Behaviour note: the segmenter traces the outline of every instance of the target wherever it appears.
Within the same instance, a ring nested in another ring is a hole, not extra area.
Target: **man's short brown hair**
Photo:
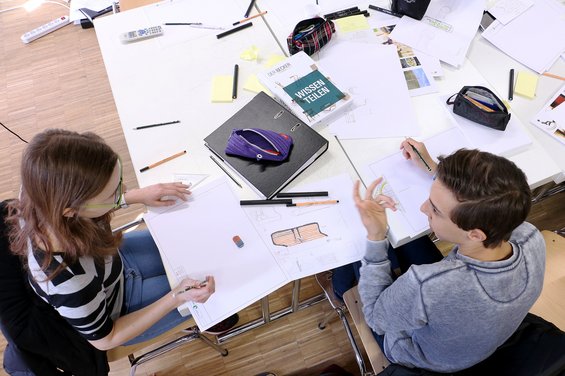
[[[436,178],[454,194],[459,203],[450,214],[451,220],[463,230],[481,229],[486,235],[486,239],[483,243],[485,247],[492,248],[509,239],[512,231],[526,219],[531,207],[531,194],[525,174],[512,162],[505,158],[477,150],[470,150],[462,149],[446,157],[439,157],[440,162],[437,169]]]

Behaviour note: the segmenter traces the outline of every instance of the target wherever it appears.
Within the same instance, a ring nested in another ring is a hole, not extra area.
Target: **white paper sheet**
[[[433,76],[442,76],[443,74],[439,60],[425,53],[416,50],[404,44],[397,42],[390,38],[390,33],[395,29],[395,23],[372,29],[380,44],[393,45],[397,47],[397,54],[400,61],[403,73],[405,77],[410,96],[415,96],[438,92]]]
[[[448,117],[452,120],[454,125],[460,129],[471,144],[475,148],[498,155],[506,156],[525,148],[531,144],[532,140],[529,134],[514,114],[512,114],[509,122],[505,131],[498,131],[479,124],[453,113],[453,105],[447,105],[446,101],[449,97],[449,95],[437,98],[444,107]]]
[[[537,0],[534,4],[519,16],[506,25],[495,20],[481,35],[505,53],[538,73],[544,73],[565,50],[565,6],[552,0]]]
[[[396,50],[396,45],[371,45],[371,48],[365,48],[365,45],[347,41],[334,44],[331,48],[320,51],[320,61],[328,71],[332,72],[338,82],[347,83],[346,91],[351,92],[354,99],[353,107],[347,110],[345,115],[337,119],[330,124],[330,131],[341,139],[350,139],[404,136],[411,135],[418,135],[420,132]],[[350,58],[345,66],[343,59],[347,56],[355,56],[355,60]]]
[[[563,85],[551,98],[534,117],[530,118],[530,122],[551,136],[555,140],[565,145],[565,85]]]
[[[534,4],[532,0],[500,0],[492,7],[487,10],[500,22],[505,25],[528,9],[530,7]]]
[[[215,277],[216,291],[205,304],[189,302],[178,309],[189,309],[200,329],[204,330],[262,298],[288,282],[359,260],[363,255],[364,230],[352,200],[352,182],[347,175],[341,175],[306,186],[296,187],[297,191],[313,191],[328,190],[331,196],[325,198],[296,198],[292,202],[318,201],[329,199],[339,199],[339,204],[321,205],[289,208],[283,205],[255,206],[240,206],[238,199],[230,188],[226,178],[217,179],[194,190],[190,200],[168,208],[164,211],[150,211],[144,218],[158,247],[167,270],[172,271],[176,284],[186,277],[202,280],[207,274]],[[282,243],[276,233],[290,229],[296,229],[290,233],[299,235],[297,244]],[[237,234],[245,244],[239,249],[232,239]]]
[[[222,178],[201,186],[194,190],[191,201],[170,207],[165,213],[149,212],[145,217],[145,221],[161,253],[163,261],[174,274],[178,282],[186,277],[202,280],[207,274],[215,277],[216,291],[205,304],[191,303],[186,304],[200,329],[204,330],[260,299],[289,281],[275,259],[254,229],[252,224],[242,210],[226,179]],[[243,248],[238,248],[231,238],[237,235],[245,242]]]
[[[364,169],[368,172],[363,176],[370,176],[374,179],[383,176],[386,184],[381,185],[380,192],[394,198],[398,202],[397,211],[387,210],[387,216],[392,235],[398,240],[407,237],[414,237],[426,231],[429,227],[427,217],[419,210],[422,203],[427,200],[432,182],[431,176],[416,166],[411,162],[405,159],[401,152],[397,152],[377,161],[368,164]],[[453,127],[424,141],[429,154],[437,161],[437,157],[441,155],[448,155],[457,150],[464,147],[469,147],[468,141],[458,128]],[[367,187],[371,182],[365,181]]]
[[[255,228],[268,246],[270,250],[289,279],[293,280],[311,275],[359,260],[362,256],[365,248],[364,241],[366,233],[354,204],[352,197],[353,183],[347,174],[334,177],[308,185],[304,185],[294,188],[293,191],[329,191],[329,197],[295,198],[293,202],[321,201],[331,199],[339,200],[338,204],[288,208],[280,205],[264,206],[245,206],[244,210]],[[300,228],[310,224],[316,224],[308,226],[310,231],[319,228],[320,237],[310,241],[306,238],[299,244],[287,247],[275,244],[272,235],[282,230],[295,229],[294,234],[300,234]]]
[[[431,2],[422,20],[419,21],[409,17],[402,17],[397,24],[391,36],[394,40],[408,45],[436,57],[445,62],[456,67],[463,62],[471,42],[477,31],[484,9],[484,1],[454,0],[437,0]]]

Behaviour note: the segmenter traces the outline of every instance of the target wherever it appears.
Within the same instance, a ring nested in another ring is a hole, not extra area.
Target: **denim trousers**
[[[171,288],[156,244],[147,230],[133,231],[125,234],[119,249],[124,269],[124,300],[122,308],[122,315],[137,311],[151,304],[170,292]],[[155,337],[175,327],[190,318],[181,316],[178,310],[174,309],[143,333],[123,345],[129,345],[145,341]]]
[[[388,257],[391,263],[391,272],[394,277],[392,270],[399,268],[402,273],[406,272],[411,265],[431,264],[442,260],[443,256],[428,236],[424,236],[395,249],[390,244],[388,248]],[[337,268],[333,270],[332,279],[332,284],[335,293],[341,300],[344,293],[358,283],[360,276],[361,261],[353,263],[349,264]],[[379,335],[374,332],[372,333],[384,354],[384,335]]]

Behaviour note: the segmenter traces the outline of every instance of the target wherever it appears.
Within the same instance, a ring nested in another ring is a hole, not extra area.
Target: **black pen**
[[[514,69],[510,69],[509,78],[509,91],[508,98],[510,101],[513,100],[514,84]]]
[[[275,196],[278,198],[284,198],[305,197],[325,197],[329,195],[328,191],[320,191],[316,192],[295,192],[279,193]]]
[[[349,13],[348,13],[341,15],[335,16],[328,19],[333,20],[344,18],[357,15],[364,15],[365,17],[369,17],[370,15],[368,11],[366,10],[362,11],[361,10]]]
[[[281,199],[279,200],[275,199],[271,200],[267,199],[268,200],[240,200],[240,205],[244,206],[247,205],[278,205],[282,204],[285,205],[292,204],[292,200],[290,199]]]
[[[244,15],[244,19],[245,18],[249,17],[249,13],[250,14],[255,3],[255,0],[251,0],[251,1]]]
[[[373,10],[374,10],[391,15],[399,18],[403,16],[402,14],[397,13],[390,10],[372,5],[369,5],[368,7]]]
[[[231,29],[219,34],[217,34],[217,39],[223,38],[224,37],[241,30],[252,26],[254,24],[251,22],[247,23],[245,23],[235,28]]]
[[[430,166],[428,164],[424,159],[420,153],[415,147],[415,146],[408,142],[412,149],[418,156],[428,170],[429,171],[431,172],[432,170]]]
[[[148,125],[140,126],[133,128],[135,130],[139,130],[149,128],[162,126],[172,124],[180,123],[180,121],[178,120],[174,120],[176,121],[173,121],[161,123],[152,124]]]
[[[324,18],[329,18],[337,16],[341,14],[351,13],[352,12],[359,11],[359,9],[356,5],[356,7],[349,8],[341,10],[324,15]]]
[[[238,64],[235,64],[234,67],[233,80],[232,95],[232,99],[236,99],[237,98],[238,84],[238,74],[239,68]]]
[[[219,161],[217,161],[211,154],[210,157],[224,172],[233,182],[241,188],[243,188],[241,184],[222,166]]]

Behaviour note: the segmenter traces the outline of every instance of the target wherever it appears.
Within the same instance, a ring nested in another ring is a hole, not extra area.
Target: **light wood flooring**
[[[69,25],[27,45],[19,40],[22,34],[68,12],[64,8],[48,3],[31,13],[19,9],[0,14],[0,121],[27,140],[44,129],[56,127],[80,131],[92,131],[98,133],[123,157],[125,183],[130,187],[137,186],[94,30]],[[280,375],[316,375],[329,364],[335,363],[354,373],[358,372],[355,361],[340,322],[335,320],[322,332],[316,325],[330,309],[328,302],[322,302],[310,308],[285,317],[266,326],[227,341],[224,345],[229,349],[229,356],[223,357],[198,342],[192,342],[162,358],[141,366],[137,374],[182,375],[254,375],[270,369]],[[25,144],[0,127],[0,200],[17,196],[19,187],[19,160]],[[562,193],[536,205],[530,218],[540,229],[556,229],[565,227],[565,194]],[[142,212],[142,207],[131,207],[115,217],[115,225],[126,223]],[[270,297],[273,310],[288,303],[290,292],[288,287]],[[321,291],[312,277],[303,282],[302,296],[313,296]],[[127,359],[112,363],[112,375],[128,375]],[[241,313],[243,321],[259,317],[259,307],[255,305]],[[22,2],[1,0],[0,10],[15,6]],[[0,337],[0,351],[5,347],[4,339]]]

